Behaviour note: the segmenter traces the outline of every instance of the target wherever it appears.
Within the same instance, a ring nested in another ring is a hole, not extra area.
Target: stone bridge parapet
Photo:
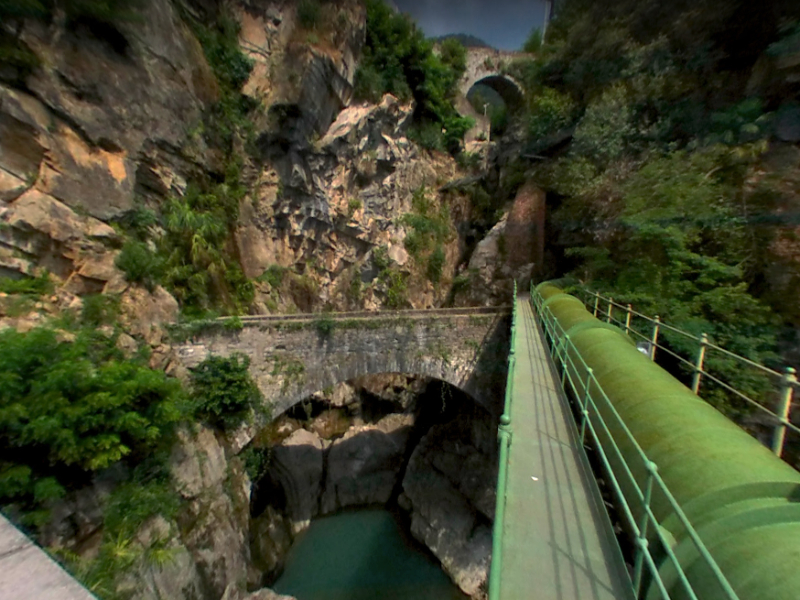
[[[501,412],[507,365],[510,308],[446,309],[368,313],[354,313],[245,317],[241,319],[241,328],[221,326],[205,333],[197,333],[188,341],[174,345],[185,367],[193,368],[210,355],[228,356],[240,352],[250,357],[250,371],[275,416],[315,393],[361,376],[384,373],[404,373],[430,377],[445,381],[464,391],[493,413]]]

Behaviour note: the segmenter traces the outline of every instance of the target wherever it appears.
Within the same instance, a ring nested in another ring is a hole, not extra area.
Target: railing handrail
[[[693,374],[692,391],[702,398],[704,394],[700,391],[702,380],[707,380],[771,418],[774,424],[771,448],[777,456],[782,457],[785,449],[785,439],[787,430],[800,435],[800,428],[791,422],[790,417],[794,391],[798,386],[795,369],[787,367],[783,373],[747,358],[710,341],[707,335],[698,336],[662,321],[660,316],[653,317],[634,310],[631,304],[621,304],[612,298],[586,288],[579,288],[587,309],[594,312],[595,316],[620,327],[628,334],[638,338],[648,345],[650,358],[655,361],[656,350],[666,353],[686,366]],[[718,374],[712,373],[706,365],[707,359],[706,355],[709,351],[720,354],[760,373],[778,386],[770,392],[779,394],[778,410],[772,410],[765,405],[766,401],[760,401],[725,381]],[[698,354],[694,357],[682,356],[676,349],[658,342],[658,333],[664,329],[698,343]],[[641,319],[651,326],[653,333],[650,339],[631,325],[633,316]],[[615,318],[614,308],[624,312],[625,320]]]
[[[511,410],[516,359],[517,290],[517,285],[515,280],[513,291],[512,317],[509,347],[508,370],[503,412],[498,429],[499,457],[498,474],[498,482],[496,490],[496,496],[495,517],[493,525],[492,556],[489,579],[489,599],[498,600],[500,592],[502,564],[502,548],[504,533],[504,516],[507,492],[508,470],[508,453],[511,442]]]
[[[653,486],[660,492],[685,530],[688,539],[711,571],[726,600],[740,600],[738,596],[673,494],[658,472],[658,468],[637,441],[568,334],[549,308],[543,306],[544,299],[531,285],[531,303],[544,328],[556,366],[561,369],[563,385],[570,387],[579,409],[581,439],[585,440],[586,432],[591,436],[592,444],[606,473],[606,477],[619,504],[620,513],[629,529],[636,538],[636,551],[632,584],[636,597],[642,596],[643,568],[647,568],[654,584],[665,599],[670,599],[670,594],[660,572],[660,566],[650,550],[648,530],[652,527],[652,534],[660,543],[660,549],[674,568],[677,578],[689,598],[698,600],[687,575],[674,553],[671,541],[667,539],[651,507]],[[644,488],[636,480],[628,460],[620,449],[602,412],[597,407],[600,401],[613,418],[615,430],[620,431],[647,473]],[[595,421],[604,430],[611,450],[619,460],[623,472],[615,471],[604,444],[597,432]],[[633,489],[636,502],[641,502],[641,520],[637,522],[635,511],[620,482],[622,476],[626,477],[628,487]],[[579,373],[586,373],[585,381],[580,379]]]
[[[782,377],[784,374],[729,350],[706,339],[705,343],[708,348],[717,351],[776,377]],[[659,320],[660,327],[671,331],[698,342],[699,343],[703,341],[701,337]],[[610,297],[606,297],[598,292],[594,292],[587,289],[582,291],[593,298],[596,297],[608,304],[627,312],[629,310],[628,305],[623,305],[616,302]],[[630,309],[630,313],[651,323],[655,323],[656,319],[632,309]]]

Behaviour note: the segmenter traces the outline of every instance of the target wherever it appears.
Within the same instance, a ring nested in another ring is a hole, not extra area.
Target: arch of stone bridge
[[[503,73],[503,65],[508,64],[514,60],[531,56],[525,53],[505,52],[483,48],[468,49],[467,56],[467,68],[459,86],[459,90],[462,97],[466,98],[470,91],[475,85],[480,84],[490,87],[500,94],[510,110],[514,110],[522,106],[524,101],[524,92],[522,86],[512,77]]]
[[[309,322],[249,323],[239,332],[216,331],[176,346],[178,356],[185,367],[192,368],[211,355],[227,356],[242,352],[250,358],[250,371],[275,416],[321,390],[365,375],[396,373],[424,376],[444,381],[465,392],[493,414],[501,413],[507,361],[509,320],[506,314],[492,314],[423,318],[342,320],[327,332]]]

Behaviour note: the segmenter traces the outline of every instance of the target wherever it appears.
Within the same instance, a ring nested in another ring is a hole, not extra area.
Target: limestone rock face
[[[260,515],[251,521],[251,550],[253,562],[253,566],[257,569],[268,579],[277,574],[293,542],[292,532],[288,519],[272,506],[267,506],[266,510]]]
[[[151,292],[142,287],[132,286],[122,294],[120,304],[122,321],[131,335],[143,337],[148,344],[155,347],[160,343],[164,325],[176,322],[180,308],[175,298],[159,285]]]
[[[535,271],[544,265],[545,192],[529,182],[520,189],[510,209],[477,246],[470,259],[468,270],[474,274],[467,292],[471,304],[493,305],[507,303],[512,294],[513,284],[516,280],[521,289],[526,289]]]
[[[133,208],[135,197],[156,203],[185,190],[187,178],[213,167],[213,153],[188,133],[201,122],[202,111],[217,98],[216,82],[198,42],[169,0],[145,0],[140,7],[146,18],[100,29],[84,24],[65,27],[61,16],[49,24],[27,20],[20,29],[20,37],[44,64],[27,78],[24,90],[0,84],[0,275],[28,276],[47,268],[65,290],[73,294],[120,293],[128,286],[114,263],[122,240],[107,223]]]
[[[386,299],[386,285],[378,279],[380,269],[376,266],[375,252],[379,247],[386,251],[392,268],[412,273],[412,262],[402,243],[408,231],[396,217],[412,211],[413,192],[425,185],[433,198],[437,184],[452,178],[457,170],[452,158],[420,152],[405,136],[414,109],[387,95],[379,105],[349,107],[342,110],[321,138],[310,146],[299,143],[273,159],[260,175],[249,199],[245,201],[241,211],[248,221],[237,231],[237,242],[248,276],[258,276],[273,264],[304,274],[301,280],[289,275],[280,293],[264,285],[259,287],[259,300],[267,313],[269,305],[290,297],[294,304],[304,310],[327,305],[336,308],[380,308]],[[414,280],[408,290],[409,302],[416,307],[432,306],[445,299],[446,287],[434,288],[424,276]],[[447,259],[443,275],[451,276],[458,258],[458,241],[454,239],[446,244]],[[315,292],[304,296],[303,289],[310,284]],[[308,268],[310,256],[314,257],[313,268]]]
[[[28,24],[21,37],[48,65],[48,69],[40,69],[29,79],[28,86],[39,103],[36,114],[43,117],[36,122],[38,140],[47,151],[47,160],[42,163],[38,186],[64,203],[102,219],[111,218],[133,207],[134,193],[145,190],[145,183],[163,179],[149,165],[159,164],[161,154],[178,154],[186,139],[186,132],[198,122],[205,104],[217,98],[216,84],[198,43],[178,14],[175,5],[167,0],[147,0],[142,7],[148,18],[99,32],[79,27],[59,31],[57,36],[43,24]]]
[[[220,600],[296,600],[294,597],[278,594],[272,590],[265,588],[249,594],[241,591],[239,589],[232,585],[226,591]]]
[[[475,418],[465,412],[452,422],[433,427],[416,448],[409,462],[403,484],[402,504],[411,511],[411,533],[427,546],[441,562],[443,568],[464,592],[474,598],[484,598],[491,553],[497,467],[491,423],[489,418]]]
[[[307,527],[311,519],[319,513],[319,498],[323,489],[324,453],[325,443],[318,435],[304,429],[299,429],[290,435],[281,445],[274,448],[272,460],[273,469],[287,497],[287,513],[292,522],[293,533],[297,533]]]
[[[177,488],[185,500],[177,519],[180,534],[179,541],[191,557],[204,593],[215,597],[222,596],[230,582],[246,581],[249,558],[249,482],[238,463],[226,460],[225,448],[210,429],[200,427],[195,435],[185,431],[179,432],[179,441],[173,450],[170,460],[172,475]]]
[[[179,442],[173,448],[170,460],[172,467],[172,474],[177,490],[186,498],[196,498],[206,489],[217,488],[222,484],[227,474],[227,460],[223,449],[210,429],[203,428],[194,436],[185,430],[178,431]]]
[[[413,424],[413,415],[394,414],[384,418],[374,425],[353,427],[341,438],[335,441],[328,452],[325,490],[322,500],[322,513],[330,513],[349,506],[376,504],[385,504],[390,498],[403,462],[409,435]]]

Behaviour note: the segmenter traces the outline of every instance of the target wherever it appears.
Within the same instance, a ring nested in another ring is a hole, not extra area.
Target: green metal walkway
[[[511,433],[507,456],[507,480],[505,502],[505,517],[500,525],[498,568],[499,589],[496,597],[508,600],[628,600],[633,598],[631,584],[594,476],[584,454],[570,409],[527,295],[517,297],[515,358],[516,364],[510,401]],[[498,489],[498,502],[504,501]]]

